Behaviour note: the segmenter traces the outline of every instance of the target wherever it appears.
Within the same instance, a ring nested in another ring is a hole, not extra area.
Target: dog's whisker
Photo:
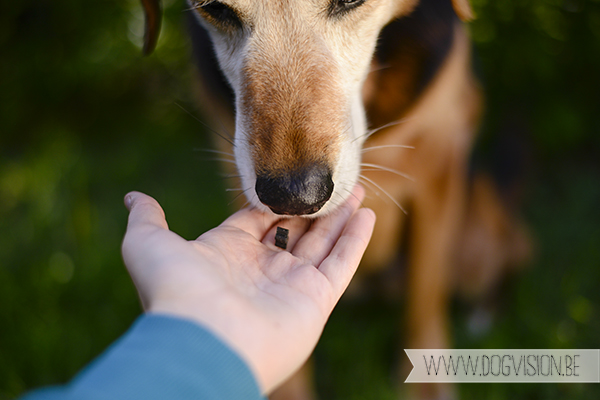
[[[377,128],[372,129],[367,131],[368,135],[367,137],[368,137],[384,129],[404,123],[410,120],[412,118],[404,118],[397,120],[383,125]]]
[[[366,167],[371,167],[368,169],[363,169],[365,170],[376,171],[378,170],[385,171],[396,174],[397,175],[405,178],[415,183],[415,179],[409,175],[401,172],[394,169],[375,164],[367,163],[361,163],[361,166]]]
[[[248,206],[248,205],[252,205],[252,201],[251,200],[257,195],[254,195],[252,199],[248,199],[248,197],[246,201],[241,207],[242,208],[244,208]],[[243,192],[241,193],[243,193],[247,192],[245,191]],[[238,197],[241,195],[236,196]],[[251,206],[254,207],[255,209],[255,206]],[[250,189],[249,187],[248,189]]]
[[[364,205],[362,201],[353,193],[353,190],[346,188],[345,187],[345,191],[349,193],[350,195],[358,200],[361,207],[364,207]],[[338,204],[333,204],[337,207],[340,205]]]
[[[344,135],[349,132],[352,128],[353,126],[350,124],[349,123],[343,131],[342,130],[342,135]]]
[[[229,143],[233,146],[235,146],[233,139],[229,136],[222,134],[217,131],[204,122],[187,110],[181,105],[177,102],[174,103],[179,107],[179,108],[190,116],[205,127],[218,136]]]
[[[382,70],[387,69],[391,67],[391,65],[387,64],[382,64],[370,69],[368,73],[369,74]]]
[[[235,202],[239,199],[238,198],[245,194],[250,188],[247,188],[245,189],[240,188],[236,190],[240,190],[241,192],[236,195],[228,204],[228,206],[230,206]],[[248,201],[241,207],[243,208],[248,202]],[[226,189],[226,191],[230,191],[228,190]],[[232,190],[234,190],[233,188]]]
[[[411,149],[415,149],[415,147],[414,146],[406,145],[397,145],[392,144],[388,145],[382,145],[376,146],[366,147],[362,149],[362,153],[364,153],[375,150],[381,149],[394,148]]]
[[[377,128],[376,128],[369,130],[364,134],[354,139],[355,140],[362,138],[366,139],[365,140],[374,134],[384,129],[397,125],[404,123],[414,118],[415,117],[406,117],[408,118],[403,118],[383,125]]]
[[[222,158],[207,158],[204,160],[210,161],[214,161],[226,163],[232,164],[236,165],[236,164],[235,160],[228,159]]]
[[[388,192],[375,182],[372,180],[368,178],[361,174],[360,178],[370,183],[384,194],[405,214],[407,214],[406,210],[399,204],[397,200],[392,197]]]
[[[216,118],[222,130],[224,131],[228,138],[230,138],[233,143],[234,139],[234,136],[227,128],[224,123],[222,118],[221,118],[217,113]]]
[[[208,150],[204,150],[200,149],[202,150],[197,150],[199,151],[221,155],[228,156],[226,157],[207,158],[203,157],[204,160],[211,161],[215,161],[231,163],[235,164],[235,156],[232,154],[215,150],[214,151]]]
[[[225,179],[230,179],[241,178],[242,175],[238,174],[222,174],[221,173],[220,178]]]
[[[219,154],[228,156],[235,157],[233,153],[229,152],[212,149],[195,148],[194,151],[205,152]]]
[[[365,180],[360,176],[359,175],[358,182],[364,185],[366,190],[365,194],[365,198],[372,198],[371,193],[378,197],[381,197],[376,187],[375,187],[369,182]]]
[[[252,135],[247,132],[244,132],[242,133],[244,138],[250,145],[254,145],[257,143],[257,139]]]

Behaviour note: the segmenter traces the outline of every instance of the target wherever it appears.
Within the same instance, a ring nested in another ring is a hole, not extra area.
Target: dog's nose
[[[297,170],[291,173],[278,174],[274,177],[270,175],[261,175],[257,176],[255,188],[257,194],[260,201],[271,209],[274,213],[284,215],[309,215],[315,213],[321,209],[331,196],[334,185],[331,174],[328,168],[319,165]]]

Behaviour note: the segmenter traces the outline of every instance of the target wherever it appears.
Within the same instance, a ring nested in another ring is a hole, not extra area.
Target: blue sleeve
[[[65,386],[47,388],[36,391],[24,396],[21,400],[100,400],[139,399],[150,400],[157,399],[248,400],[263,399],[255,379],[245,362],[225,344],[211,333],[193,322],[177,318],[157,315],[144,315],[137,320],[123,336]]]

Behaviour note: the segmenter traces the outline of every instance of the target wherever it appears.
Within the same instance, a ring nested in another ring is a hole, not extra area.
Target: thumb
[[[123,259],[137,289],[144,309],[148,309],[149,304],[148,295],[151,291],[153,283],[152,265],[151,259],[148,259],[151,250],[156,248],[156,241],[161,239],[152,233],[168,230],[164,212],[158,202],[151,197],[139,192],[130,192],[124,197],[124,202],[129,211],[128,223],[122,246]]]
[[[129,215],[127,231],[140,227],[145,227],[152,226],[163,229],[168,229],[168,225],[166,221],[163,209],[155,199],[143,193],[134,191],[127,194],[124,199],[125,205],[130,213]]]
[[[122,245],[122,254],[126,265],[130,273],[135,267],[136,254],[139,257],[147,253],[148,247],[153,245],[148,242],[149,234],[169,229],[166,221],[164,212],[159,204],[156,200],[149,196],[139,192],[130,192],[125,197],[124,201],[126,206],[130,212],[127,227]]]

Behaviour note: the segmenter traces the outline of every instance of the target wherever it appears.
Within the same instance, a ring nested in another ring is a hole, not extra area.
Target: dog
[[[526,231],[517,218],[505,207],[491,178],[482,173],[470,173],[469,162],[483,108],[483,93],[471,67],[471,45],[464,23],[474,17],[468,0],[189,0],[192,46],[200,78],[196,86],[204,110],[227,131],[234,133],[231,143],[223,141],[221,151],[234,155],[240,187],[251,207],[279,215],[318,218],[335,210],[351,193],[353,187],[360,181],[369,193],[363,204],[375,211],[378,218],[373,237],[359,269],[359,275],[378,274],[395,262],[403,243],[409,260],[405,279],[407,308],[405,348],[450,348],[448,312],[449,301],[458,287],[471,298],[480,297],[495,288],[502,275],[528,258],[530,248]],[[305,368],[274,393],[272,399],[309,399],[314,397]],[[144,53],[153,51],[160,26],[159,0],[142,0],[147,18]],[[453,395],[451,386],[421,385],[418,397],[443,398]]]

